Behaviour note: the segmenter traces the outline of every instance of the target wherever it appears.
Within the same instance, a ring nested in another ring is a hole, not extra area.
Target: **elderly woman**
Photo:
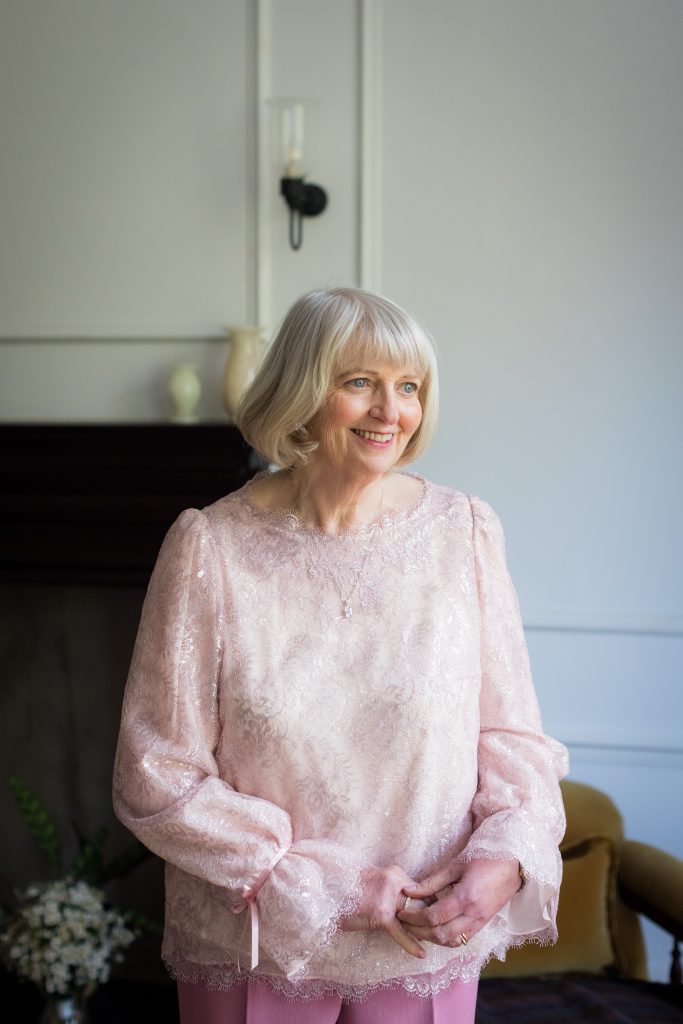
[[[565,772],[565,749],[543,734],[515,594],[507,572],[501,523],[486,502],[398,470],[423,452],[436,427],[437,371],[431,340],[409,315],[386,298],[351,288],[305,294],[289,311],[241,407],[239,424],[247,440],[280,470],[263,474],[206,509],[184,511],[167,535],[150,582],[126,691],[114,782],[115,807],[123,823],[166,863],[165,961],[178,980],[182,1024],[363,1023],[472,1022],[479,970],[487,960],[524,941],[552,942],[561,869],[558,847],[565,823],[557,779]]]

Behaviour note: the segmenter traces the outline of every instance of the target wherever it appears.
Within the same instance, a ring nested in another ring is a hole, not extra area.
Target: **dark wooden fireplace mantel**
[[[4,495],[0,507],[0,582],[123,585],[145,585],[167,528],[185,507],[201,507],[244,484],[259,467],[254,454],[235,427],[222,423],[176,424],[0,424],[0,458]]]

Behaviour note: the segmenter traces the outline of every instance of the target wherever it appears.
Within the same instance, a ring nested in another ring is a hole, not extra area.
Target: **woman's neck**
[[[313,464],[288,471],[291,507],[295,508],[302,519],[329,535],[361,529],[376,520],[383,511],[385,492],[385,477],[346,478],[321,471]]]

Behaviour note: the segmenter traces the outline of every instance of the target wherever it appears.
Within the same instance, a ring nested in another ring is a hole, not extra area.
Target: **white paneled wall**
[[[246,280],[245,239],[250,212],[245,203],[247,156],[245,145],[248,112],[245,100],[250,62],[244,48],[249,4],[204,0],[154,0],[93,3],[88,0],[57,0],[53,3],[4,4],[0,48],[3,188],[1,192],[3,236],[0,252],[0,332],[4,335],[171,335],[212,333],[224,325],[227,317],[245,317]]]
[[[482,495],[503,518],[547,729],[570,744],[573,776],[610,790],[624,813],[628,834],[682,854],[683,832],[677,807],[683,764],[680,693],[683,606],[680,512],[683,502],[680,383],[683,378],[683,135],[679,116],[683,99],[683,5],[667,0],[542,0],[242,0],[147,0],[93,5],[86,0],[54,0],[49,4],[7,4],[0,46],[0,222],[0,416],[4,419],[156,419],[169,414],[164,384],[174,362],[195,357],[204,381],[203,416],[221,416],[217,386],[225,351],[218,339],[227,325],[258,320],[273,327],[297,293],[317,285],[365,281],[413,310],[434,334],[441,354],[444,408],[439,437],[418,468],[434,479]],[[312,177],[330,191],[329,210],[305,224],[302,251],[287,248],[287,213],[267,151],[255,152],[268,135],[262,99],[290,94],[314,96],[321,103],[318,156]],[[664,977],[667,946],[653,930],[648,935],[653,975]]]
[[[164,389],[174,362],[194,359],[205,377],[201,413],[209,418],[222,414],[215,371],[225,360],[224,348],[206,339],[224,337],[225,326],[251,321],[254,289],[253,188],[255,158],[250,93],[254,64],[246,45],[253,40],[251,2],[155,0],[96,3],[85,0],[56,0],[50,3],[3,3],[0,39],[0,338],[0,417],[5,420],[161,419],[172,411]],[[163,339],[137,345],[119,339]]]

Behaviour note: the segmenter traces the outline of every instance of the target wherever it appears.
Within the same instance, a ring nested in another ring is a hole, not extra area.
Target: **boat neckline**
[[[270,470],[262,470],[249,480],[238,493],[243,505],[247,510],[252,518],[259,519],[294,536],[299,535],[311,535],[332,541],[364,536],[411,520],[420,512],[425,505],[429,489],[429,481],[419,474],[414,472],[400,474],[418,480],[422,486],[421,492],[416,502],[410,507],[384,512],[368,523],[358,528],[339,531],[338,533],[328,533],[317,526],[300,520],[293,509],[279,508],[270,509],[261,507],[253,503],[250,498],[250,492],[254,483],[269,474]]]

